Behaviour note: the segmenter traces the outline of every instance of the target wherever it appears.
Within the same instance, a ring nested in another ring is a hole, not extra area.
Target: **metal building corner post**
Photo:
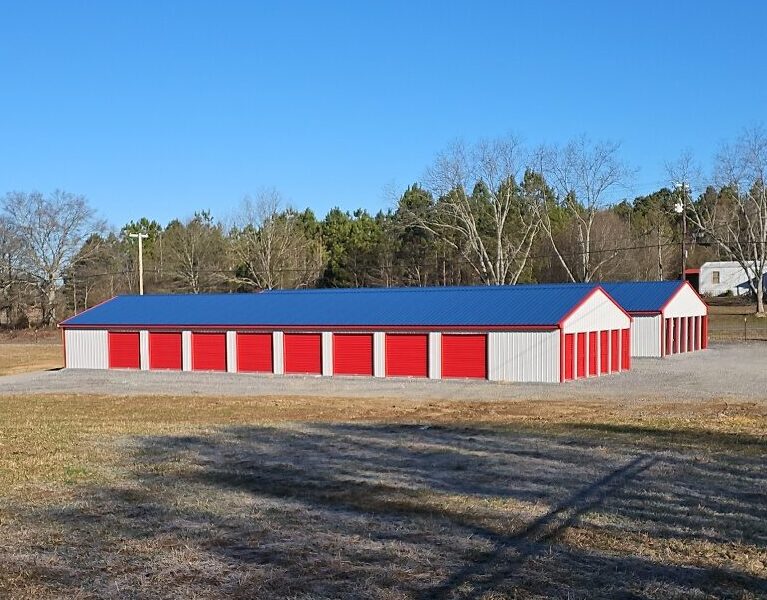
[[[441,358],[442,354],[441,343],[441,332],[430,332],[428,335],[428,377],[431,379],[441,379],[442,375],[441,370]]]
[[[139,330],[139,358],[140,370],[149,370],[150,366],[149,357],[150,359],[149,351],[149,330]]]
[[[238,369],[237,360],[237,333],[234,331],[226,331],[226,370],[230,373],[236,373]]]
[[[325,331],[321,333],[321,376],[332,376],[334,372],[333,355],[333,333]]]
[[[379,378],[385,377],[386,365],[386,345],[385,332],[374,332],[373,337],[373,376]]]
[[[182,331],[182,371],[190,371],[193,369],[192,360],[192,331]]]
[[[274,331],[272,334],[273,362],[273,373],[276,375],[284,375],[284,333],[281,331]]]

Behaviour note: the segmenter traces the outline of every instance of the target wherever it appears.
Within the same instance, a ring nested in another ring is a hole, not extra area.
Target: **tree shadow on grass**
[[[749,434],[712,431],[692,428],[688,429],[668,428],[628,424],[592,423],[564,423],[559,427],[568,433],[581,432],[585,434],[603,434],[626,438],[631,437],[636,442],[640,442],[642,438],[649,438],[652,444],[657,447],[658,443],[668,442],[676,446],[683,446],[757,453],[762,454],[767,454],[767,436],[761,436]]]
[[[357,424],[332,425],[299,424],[276,427],[227,427],[196,435],[143,437],[124,441],[125,469],[114,485],[89,488],[71,504],[16,518],[36,527],[34,562],[26,548],[2,557],[8,568],[31,571],[50,593],[90,596],[169,597],[425,598],[556,597],[582,598],[757,597],[767,595],[767,581],[755,569],[727,557],[737,552],[762,552],[767,546],[764,493],[767,485],[761,458],[719,454],[704,460],[678,452],[638,452],[630,446],[539,434],[466,428]],[[728,460],[738,464],[728,476]]]

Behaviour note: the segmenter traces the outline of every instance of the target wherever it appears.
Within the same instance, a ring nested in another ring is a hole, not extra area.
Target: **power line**
[[[580,258],[586,255],[599,255],[609,253],[618,254],[622,252],[642,250],[655,250],[659,248],[677,247],[679,242],[669,241],[669,242],[623,246],[617,246],[606,248],[592,248],[587,251],[585,250],[555,253],[533,254],[526,256],[526,260],[541,260],[545,259],[558,260],[560,256],[564,258]],[[96,273],[77,274],[78,280],[100,277],[113,276],[126,276],[135,275],[134,270],[121,270],[119,271],[108,271]],[[260,275],[277,274],[305,273],[311,269],[304,268],[276,268],[270,271],[259,270],[255,271],[249,271],[249,274],[256,276]],[[242,271],[238,268],[222,268],[220,269],[195,269],[193,274],[202,275],[222,275],[226,274],[235,276]],[[163,273],[151,270],[150,275],[180,279],[178,272],[170,272],[167,270]],[[471,266],[471,262],[463,257],[455,257],[451,262],[460,261],[465,265]],[[718,245],[713,242],[697,242],[696,246],[708,247]],[[748,242],[734,241],[730,243],[765,244],[761,241]],[[237,277],[242,281],[248,277]]]

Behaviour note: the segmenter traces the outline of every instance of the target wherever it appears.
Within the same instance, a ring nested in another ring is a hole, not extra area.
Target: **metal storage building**
[[[62,322],[67,368],[159,369],[387,377],[468,378],[526,382],[557,382],[622,371],[630,368],[630,316],[597,284],[563,284],[478,287],[398,288],[273,291],[245,294],[119,296]]]
[[[631,355],[635,357],[660,357],[705,349],[708,344],[708,307],[691,285],[685,281],[652,281],[648,282],[615,282],[602,284],[607,291],[633,318],[631,329]]]

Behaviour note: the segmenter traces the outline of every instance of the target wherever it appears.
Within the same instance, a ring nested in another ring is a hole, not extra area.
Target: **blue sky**
[[[277,187],[295,207],[309,206],[321,216],[331,207],[380,209],[391,205],[386,190],[419,180],[436,153],[456,138],[474,139],[514,132],[531,145],[560,142],[581,133],[621,141],[623,158],[639,171],[626,196],[652,191],[664,183],[663,163],[690,147],[705,165],[721,141],[734,136],[745,126],[767,122],[767,39],[762,28],[767,16],[767,3],[759,1],[527,2],[197,2],[180,1],[0,3],[0,191],[61,189],[82,194],[115,226],[145,215],[163,222],[207,208],[220,218],[232,212],[244,196],[264,187]]]

